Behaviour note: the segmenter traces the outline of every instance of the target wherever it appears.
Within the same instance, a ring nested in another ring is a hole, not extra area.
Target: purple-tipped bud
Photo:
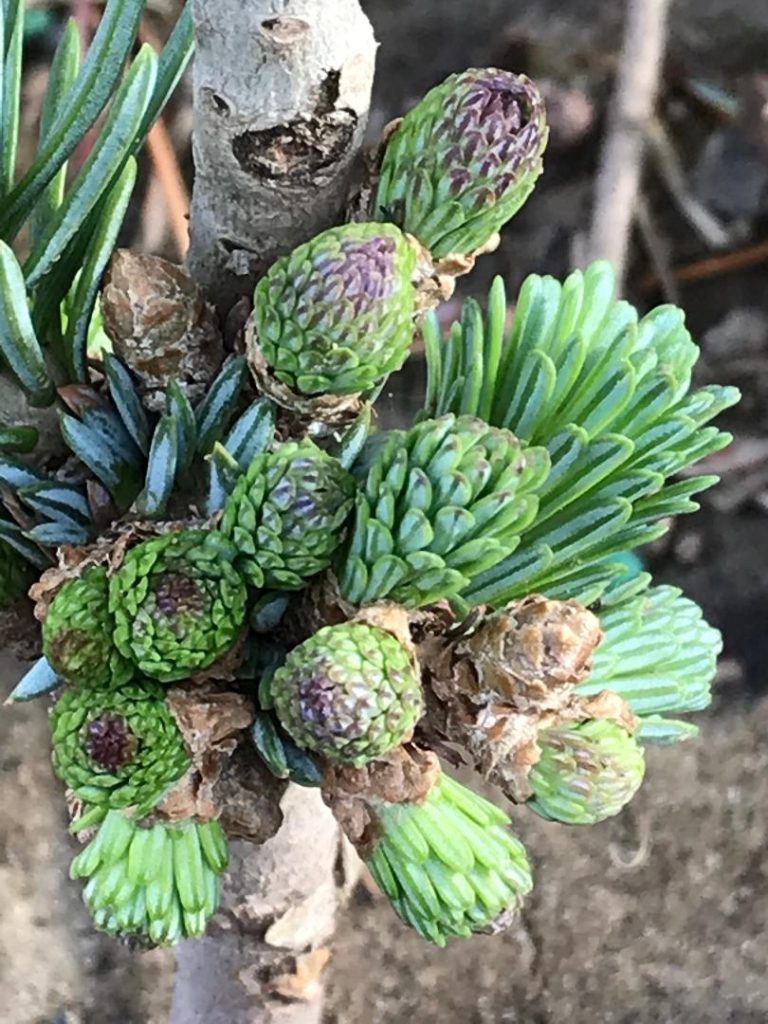
[[[257,455],[239,480],[225,507],[220,529],[238,551],[237,568],[253,586],[284,590],[302,589],[311,577],[329,568],[334,554],[344,538],[344,528],[354,500],[355,481],[339,461],[319,448],[309,438],[300,443],[286,441],[274,451]]]
[[[271,687],[277,713],[282,725],[299,746],[316,752],[329,759],[360,765],[393,749],[409,738],[424,708],[419,675],[410,652],[391,634],[383,629],[362,623],[346,623],[323,628],[290,653],[284,665],[275,673]]]
[[[415,291],[412,279],[416,262],[416,253],[397,227],[379,224],[350,224],[324,232],[276,262],[256,288],[254,316],[258,347],[277,379],[293,390],[305,394],[351,394],[366,391],[403,364],[413,337]]]
[[[127,683],[118,688],[67,688],[54,706],[51,716],[55,772],[84,804],[116,809],[134,806],[149,809],[189,767],[189,758],[179,729],[164,699],[164,690],[159,686],[148,681]]]
[[[89,723],[86,729],[85,748],[91,760],[98,768],[113,773],[126,766],[132,759],[135,749],[135,738],[123,716],[112,714],[105,714]]]
[[[375,211],[377,218],[393,221],[420,240],[438,260],[450,254],[470,254],[481,248],[520,208],[532,190],[542,168],[542,155],[548,137],[543,100],[536,86],[526,77],[495,69],[472,69],[452,76],[435,88],[407,114],[388,142],[382,166]]]

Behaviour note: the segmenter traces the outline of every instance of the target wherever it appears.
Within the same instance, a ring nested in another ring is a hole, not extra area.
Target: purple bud
[[[113,773],[129,764],[133,758],[137,741],[124,716],[106,713],[88,723],[86,728],[85,745],[86,752],[93,763],[103,770]]]
[[[463,139],[472,134],[469,149],[463,147],[470,159],[480,151],[501,145],[530,128],[535,135],[540,130],[532,117],[535,95],[527,81],[507,72],[489,70],[484,72],[469,72],[458,76],[454,85],[455,106],[446,108],[442,129],[451,137]],[[525,141],[529,141],[530,132],[525,135]]]
[[[174,617],[184,612],[193,612],[197,614],[202,614],[205,606],[204,596],[197,581],[186,575],[174,573],[164,573],[154,581],[155,609],[162,615],[168,618]]]

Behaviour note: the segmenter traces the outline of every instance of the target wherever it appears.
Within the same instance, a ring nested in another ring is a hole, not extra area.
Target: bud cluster
[[[505,927],[534,883],[528,856],[505,811],[449,777],[438,758],[473,767],[511,800],[550,820],[585,826],[619,813],[642,784],[645,742],[685,738],[692,726],[667,716],[706,705],[719,638],[673,588],[648,589],[649,577],[622,578],[612,556],[658,535],[657,520],[683,510],[708,478],[665,481],[728,440],[704,422],[734,398],[714,388],[688,396],[695,348],[678,315],[665,308],[637,325],[627,304],[613,306],[599,266],[562,288],[550,279],[531,279],[508,332],[504,292],[495,284],[485,319],[472,301],[445,341],[426,313],[497,239],[535,187],[548,134],[542,96],[527,77],[492,68],[453,74],[389,129],[362,194],[371,200],[362,220],[328,228],[274,262],[257,282],[247,325],[215,378],[224,350],[211,309],[176,273],[162,359],[125,364],[109,353],[93,368],[67,331],[64,345],[78,374],[59,392],[72,411],[62,416],[62,434],[76,463],[73,486],[8,459],[0,467],[3,494],[22,527],[0,520],[0,608],[12,608],[32,577],[25,556],[54,565],[33,588],[45,656],[16,688],[12,701],[60,689],[51,714],[55,771],[69,789],[76,830],[98,827],[71,866],[98,927],[152,945],[201,935],[216,907],[228,856],[226,835],[270,831],[241,825],[269,801],[267,767],[277,779],[319,788],[401,919],[433,943]],[[376,430],[370,406],[397,370],[422,332],[429,374],[424,410],[406,429]],[[110,331],[130,312],[146,329],[134,344],[144,352],[156,334],[127,293],[152,291],[151,261],[141,261],[141,278],[114,274],[109,291]],[[212,343],[189,380],[165,378],[179,333]]]

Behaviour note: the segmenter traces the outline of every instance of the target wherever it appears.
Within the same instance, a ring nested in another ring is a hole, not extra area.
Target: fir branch
[[[701,609],[676,587],[660,586],[621,602],[609,605],[599,613],[605,637],[595,652],[590,678],[576,687],[576,692],[588,697],[608,688],[622,697],[641,720],[641,737],[648,742],[670,742],[670,731],[690,734],[691,726],[669,721],[666,716],[700,711],[709,705],[717,658],[722,648],[721,634],[703,619]]]
[[[488,415],[490,423],[507,428],[528,445],[546,444],[552,463],[551,473],[539,493],[539,512],[514,553],[475,578],[462,595],[467,602],[500,605],[537,589],[557,598],[573,597],[588,603],[598,598],[618,570],[608,562],[595,569],[595,561],[648,542],[663,533],[665,518],[697,509],[692,496],[716,482],[716,477],[700,476],[669,484],[669,478],[730,442],[730,435],[706,424],[739,399],[736,388],[712,386],[691,392],[691,373],[699,352],[686,329],[682,310],[663,305],[641,318],[628,303],[614,301],[614,274],[607,263],[595,263],[584,272],[576,271],[562,284],[550,277],[530,276],[523,285],[510,330],[504,331],[506,300],[503,284],[498,278],[492,287],[485,317],[477,303],[470,299],[443,343],[435,316],[427,318],[424,328],[429,375],[425,417],[447,413]]]

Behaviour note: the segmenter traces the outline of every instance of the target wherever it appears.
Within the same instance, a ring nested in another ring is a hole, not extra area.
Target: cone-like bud
[[[66,690],[52,709],[51,722],[55,772],[83,803],[110,809],[116,809],[136,806],[144,812],[156,804],[170,786],[184,774],[190,762],[180,731],[167,706],[163,688],[151,682],[133,682],[116,689],[80,688]]]
[[[542,169],[542,156],[548,137],[543,100],[536,86],[527,78],[497,69],[472,69],[453,75],[434,88],[407,114],[387,142],[376,200],[375,217],[392,221],[417,238],[437,260],[453,254],[467,255],[482,249],[527,200]]]
[[[237,484],[226,505],[220,527],[222,533],[232,541],[238,552],[238,568],[254,586],[281,589],[299,589],[311,577],[326,569],[344,536],[343,527],[352,507],[355,486],[354,479],[337,460],[320,449],[310,440],[299,443],[285,442],[274,452],[257,456]]]
[[[254,321],[259,349],[275,376],[292,390],[306,395],[327,394],[342,395],[368,391],[403,363],[413,338],[413,322],[416,297],[413,280],[417,254],[399,229],[392,225],[352,223],[325,231],[276,262],[257,286],[254,299]]]
[[[454,673],[458,689],[470,692],[493,692],[520,711],[533,706],[541,710],[551,705],[556,706],[580,682],[588,676],[592,657],[602,637],[599,620],[592,612],[575,601],[559,601],[533,594],[485,617],[471,635],[455,644],[456,653],[471,671]]]
[[[567,723],[542,730],[538,738],[542,758],[531,769],[529,781],[535,795],[527,805],[546,818],[569,824],[594,824],[618,813],[632,798],[640,787],[644,773],[644,757],[642,748],[631,733],[609,719],[595,719],[576,724]]]
[[[468,936],[474,932],[493,932],[505,929],[533,882],[525,848],[509,829],[510,821],[503,811],[442,773],[436,755],[413,747],[403,747],[361,769],[339,768],[325,773],[324,797],[400,917],[424,937],[443,947],[452,936]]]
[[[119,686],[131,678],[135,670],[132,662],[122,656],[116,647],[113,638],[115,626],[109,607],[109,585],[106,568],[93,565],[78,579],[71,580],[62,587],[49,607],[42,629],[44,654],[53,669],[66,681],[74,684],[99,687]]]
[[[129,551],[122,565],[112,578],[110,588],[110,608],[116,623],[115,642],[121,653],[132,660],[145,675],[166,682],[184,678],[209,667],[232,648],[240,635],[245,618],[246,585],[232,563],[237,552],[218,532],[186,530],[161,536],[140,544]]]
[[[168,385],[175,381],[194,404],[203,399],[224,360],[224,348],[214,312],[206,302],[201,288],[193,282],[184,269],[159,257],[119,249],[113,254],[105,280],[101,303],[105,331],[112,343],[112,349],[130,368],[143,403],[147,408],[162,414],[166,408]]]
[[[315,751],[328,759],[360,765],[395,748],[410,737],[424,707],[419,674],[413,654],[390,631],[362,622],[352,622],[323,628],[290,653],[285,663],[273,676],[270,689],[281,724],[299,746]]]
[[[14,549],[4,541],[0,541],[0,610],[12,607],[26,592],[35,579],[35,572],[31,565]]]
[[[339,572],[342,595],[355,604],[391,599],[411,608],[460,594],[474,576],[497,563],[518,546],[520,533],[534,518],[538,503],[535,491],[547,476],[549,461],[545,448],[525,448],[508,430],[491,427],[478,418],[448,416],[424,421],[408,431],[394,431],[375,437],[361,461],[362,484],[348,546]]]
[[[425,635],[418,648],[418,657],[423,669],[423,681],[428,691],[428,714],[421,724],[421,737],[429,736],[433,742],[458,745],[476,770],[496,785],[514,802],[525,802],[533,796],[529,774],[541,757],[540,736],[547,736],[551,727],[579,723],[594,719],[609,719],[633,733],[638,722],[621,698],[607,690],[588,698],[575,694],[576,687],[588,674],[593,654],[602,637],[599,618],[576,601],[551,600],[535,593],[487,615],[477,609],[455,635],[444,630]]]
[[[71,863],[70,877],[87,879],[83,897],[98,928],[114,935],[139,937],[157,945],[171,945],[186,937],[200,937],[204,932],[208,921],[217,908],[220,894],[220,876],[228,864],[228,847],[225,835],[217,822],[199,824],[192,820],[172,824],[160,822],[143,829],[116,811],[110,811],[93,839]]]

